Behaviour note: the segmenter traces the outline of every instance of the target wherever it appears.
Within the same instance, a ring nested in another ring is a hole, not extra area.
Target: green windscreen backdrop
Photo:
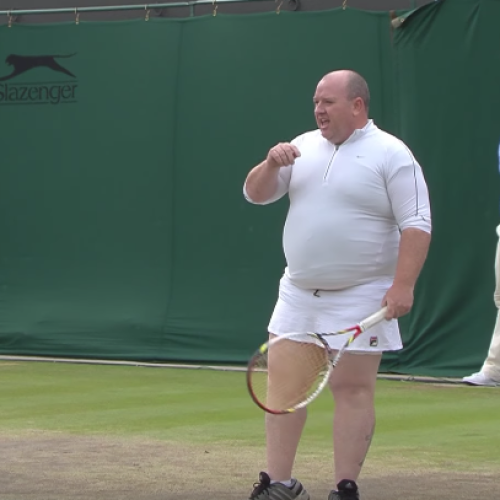
[[[377,124],[405,140],[421,161],[430,187],[434,216],[434,235],[430,255],[417,288],[414,312],[401,321],[405,350],[385,356],[382,370],[434,375],[461,375],[479,367],[486,353],[495,317],[493,301],[495,229],[500,213],[498,154],[500,131],[495,114],[499,110],[500,56],[493,49],[500,38],[494,19],[500,15],[500,1],[447,0],[416,11],[395,31],[391,27],[389,14],[337,9],[327,12],[211,16],[185,19],[0,27],[0,288],[0,354],[34,355],[189,362],[242,363],[264,338],[284,265],[280,238],[288,201],[264,207],[249,205],[242,196],[242,184],[249,169],[262,160],[270,146],[313,128],[312,97],[317,82],[328,70],[349,67],[366,76],[372,92],[371,113]]]
[[[397,133],[414,151],[424,168],[429,187],[433,212],[433,239],[429,256],[418,284],[415,306],[411,314],[400,322],[404,332],[405,348],[399,355],[395,369],[399,371],[437,375],[463,375],[479,368],[486,356],[495,321],[494,290],[494,263],[497,238],[495,230],[500,220],[500,183],[499,160],[500,126],[500,30],[497,23],[500,18],[500,0],[446,0],[426,6],[409,17],[395,33],[395,74],[394,87],[397,93]]]

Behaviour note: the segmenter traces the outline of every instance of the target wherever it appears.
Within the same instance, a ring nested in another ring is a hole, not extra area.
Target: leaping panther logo
[[[13,70],[11,74],[0,78],[0,81],[8,80],[37,67],[45,67],[55,71],[63,73],[74,78],[77,77],[58,63],[55,59],[58,58],[68,58],[73,56],[76,54],[62,55],[25,56],[13,54],[6,57],[5,63],[13,67]]]

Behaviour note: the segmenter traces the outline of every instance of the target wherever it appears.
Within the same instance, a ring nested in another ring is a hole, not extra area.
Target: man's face
[[[347,99],[347,92],[344,78],[333,76],[323,78],[319,83],[313,99],[314,103],[314,111],[317,124],[324,138],[335,144],[340,144],[347,140],[356,128],[355,124],[355,120],[357,113],[357,100],[352,101]]]

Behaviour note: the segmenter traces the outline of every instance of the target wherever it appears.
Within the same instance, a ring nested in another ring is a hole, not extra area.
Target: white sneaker
[[[462,379],[463,382],[470,385],[480,386],[495,387],[500,386],[500,382],[494,380],[488,377],[481,372],[478,372]]]

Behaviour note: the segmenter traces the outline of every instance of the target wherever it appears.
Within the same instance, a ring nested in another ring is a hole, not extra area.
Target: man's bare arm
[[[300,152],[294,145],[287,143],[280,143],[269,151],[267,158],[249,172],[245,182],[245,187],[246,193],[250,200],[256,203],[264,203],[272,198],[277,192],[279,185],[279,176],[280,168],[293,165],[295,158],[300,157]]]
[[[255,203],[262,203],[273,197],[277,191],[278,187],[279,168],[269,165],[266,159],[250,171],[246,179],[245,186],[248,197]]]
[[[401,235],[397,265],[394,281],[392,286],[388,291],[384,298],[382,305],[387,305],[388,309],[386,317],[388,319],[396,318],[404,315],[409,312],[413,304],[413,291],[419,275],[426,259],[431,239],[431,234],[420,229],[414,228],[408,228],[403,230]]]
[[[394,283],[414,288],[419,275],[426,259],[431,239],[431,234],[420,229],[414,228],[408,228],[402,231],[400,242],[398,259]]]

